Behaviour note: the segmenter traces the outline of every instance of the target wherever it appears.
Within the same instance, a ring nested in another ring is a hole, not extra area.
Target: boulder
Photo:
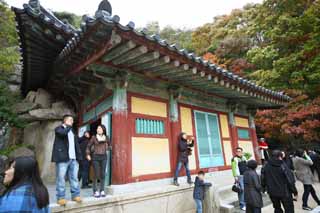
[[[64,108],[53,109],[51,108],[49,109],[37,109],[29,111],[29,115],[35,119],[33,120],[61,120],[65,114],[69,114],[73,115],[75,114],[72,110]]]
[[[14,109],[17,114],[21,114],[26,113],[31,110],[35,109],[40,108],[40,105],[36,103],[28,102],[23,102],[25,101],[18,103],[14,106]]]
[[[51,106],[51,102],[52,104],[53,99],[52,95],[45,90],[40,88],[39,88],[36,93],[35,100],[34,98],[34,103],[38,103],[42,108],[50,108]]]
[[[25,99],[24,98],[24,102],[29,102],[34,103],[35,102],[36,94],[38,94],[34,91],[29,91]]]
[[[34,151],[31,150],[25,147],[22,147],[18,148],[10,153],[9,158],[12,159],[19,157],[26,156],[35,156],[35,155]]]

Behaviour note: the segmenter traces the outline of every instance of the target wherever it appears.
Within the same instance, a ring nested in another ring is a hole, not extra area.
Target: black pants
[[[88,160],[82,160],[81,162],[80,160],[79,171],[80,176],[79,180],[82,180],[82,186],[87,186],[89,183],[89,174],[90,164]]]
[[[93,190],[95,192],[99,190],[100,192],[103,191],[104,191],[105,182],[105,178],[106,170],[107,159],[102,159],[104,160],[93,160],[92,162],[94,170]],[[98,181],[99,179],[100,187],[96,186],[98,185]]]
[[[303,205],[304,206],[308,206],[308,198],[310,194],[310,192],[313,198],[317,203],[319,205],[320,205],[320,201],[316,194],[315,190],[312,185],[304,185],[304,192],[302,197]]]
[[[272,201],[274,209],[274,213],[284,213],[282,212],[289,213],[294,213],[294,205],[293,200],[291,195],[288,197],[276,197],[270,196],[271,201]],[[281,203],[283,206],[285,211],[282,210]]]
[[[246,204],[246,213],[261,213],[261,208],[258,208],[253,206],[249,204]]]

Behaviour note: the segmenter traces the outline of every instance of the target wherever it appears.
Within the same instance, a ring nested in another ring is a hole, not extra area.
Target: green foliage
[[[248,152],[244,152],[244,154],[243,154],[246,159],[250,159],[252,156],[252,154]]]
[[[76,14],[64,11],[62,12],[56,12],[58,11],[52,13],[59,19],[64,22],[66,22],[72,25],[77,28],[80,28],[81,20],[82,20],[81,16],[76,15]]]
[[[173,26],[166,26],[162,29],[160,29],[159,23],[155,21],[151,22],[150,22],[146,25],[145,29],[147,29],[147,33],[150,35],[155,34],[159,34],[161,38],[161,39],[165,39],[168,43],[173,44],[173,43],[178,44],[180,48],[182,48],[186,49],[190,51],[193,51],[193,47],[191,42],[191,38],[192,30],[183,28],[184,29],[176,28],[178,29],[171,27]]]
[[[18,50],[18,39],[17,34],[15,28],[14,15],[3,0],[0,0],[0,128],[7,125],[21,127],[22,125],[18,117],[13,111],[13,106],[19,99],[19,95],[14,93],[9,90],[7,82],[11,74],[15,69],[16,64],[18,64],[20,56]]]

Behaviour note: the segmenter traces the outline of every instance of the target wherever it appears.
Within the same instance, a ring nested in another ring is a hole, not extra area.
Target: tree
[[[0,127],[1,131],[5,126],[21,126],[19,120],[17,116],[14,112],[12,106],[18,101],[19,95],[12,92],[9,89],[7,81],[9,79],[10,75],[15,69],[15,65],[19,63],[20,56],[18,49],[18,42],[14,19],[14,15],[3,0],[0,0]]]
[[[56,11],[52,13],[59,19],[66,23],[68,23],[72,25],[77,28],[80,28],[81,20],[82,20],[81,16],[76,15],[76,14],[64,11],[60,12]]]

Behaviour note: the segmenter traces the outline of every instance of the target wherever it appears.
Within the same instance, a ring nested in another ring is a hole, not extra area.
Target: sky
[[[170,25],[177,28],[194,28],[209,22],[212,22],[213,18],[218,15],[229,14],[234,8],[241,8],[248,3],[261,3],[263,0],[200,0],[196,1],[186,0],[125,0],[109,0],[112,6],[113,15],[118,15],[120,18],[120,23],[126,25],[129,21],[133,21],[137,27],[144,27],[148,23],[154,21],[158,21],[161,28]],[[40,0],[41,5],[45,8],[57,11],[66,11],[74,13],[78,15],[89,14],[93,15],[97,9],[101,0]],[[5,0],[9,5],[21,8],[23,4],[28,2],[28,0]]]

